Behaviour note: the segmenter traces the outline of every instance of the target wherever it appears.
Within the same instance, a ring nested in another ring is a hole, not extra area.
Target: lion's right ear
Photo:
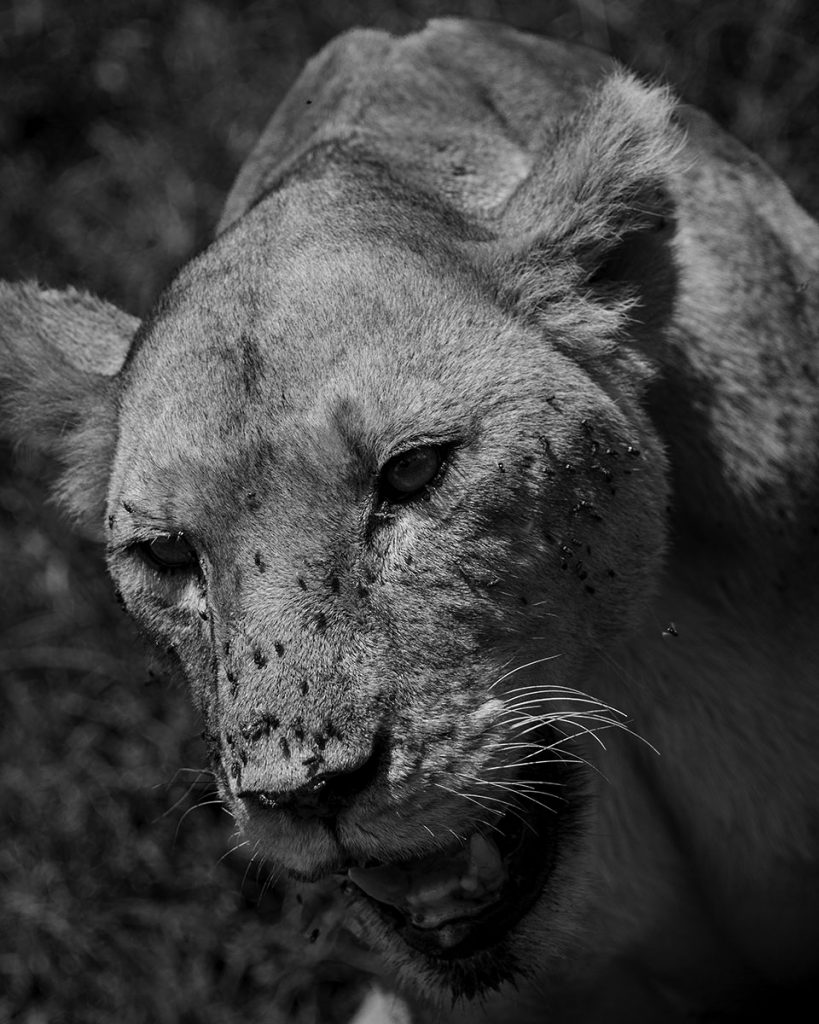
[[[7,437],[57,459],[63,469],[55,489],[59,501],[78,522],[101,537],[108,481],[116,438],[116,375],[124,361],[139,321],[105,302],[71,289],[64,291],[44,290],[31,283],[0,283],[0,431]]]

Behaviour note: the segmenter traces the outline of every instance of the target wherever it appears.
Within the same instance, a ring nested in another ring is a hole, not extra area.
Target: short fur
[[[13,434],[63,459],[63,500],[106,536],[110,570],[130,612],[179,663],[205,719],[224,799],[255,846],[296,876],[315,877],[359,863],[420,856],[471,833],[522,786],[518,749],[532,723],[564,730],[561,752],[583,770],[550,878],[538,902],[490,951],[451,963],[413,951],[365,901],[354,897],[352,914],[430,1020],[659,1021],[745,1018],[769,997],[781,1014],[819,967],[817,604],[818,229],[769,170],[705,118],[590,52],[488,25],[442,20],[403,40],[364,30],[341,36],[309,64],[270,122],[229,197],[217,241],[178,275],[143,328],[95,299],[11,284],[0,288],[0,360]],[[330,829],[314,818],[261,807],[246,795],[299,791],[317,773],[372,772]],[[443,473],[418,501],[392,505],[378,497],[384,467],[394,455],[429,444],[447,452]],[[199,571],[160,573],[139,555],[139,544],[183,532],[198,551]]]

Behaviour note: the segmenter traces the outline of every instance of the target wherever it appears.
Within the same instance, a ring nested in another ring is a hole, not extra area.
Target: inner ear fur
[[[493,273],[503,303],[547,329],[553,328],[556,339],[582,360],[604,356],[640,305],[656,318],[658,301],[668,292],[673,271],[669,243],[674,231],[675,214],[670,185],[683,143],[683,135],[673,121],[674,101],[665,87],[647,86],[626,72],[616,71],[591,93],[583,107],[548,129],[536,144],[537,154],[531,174],[506,204],[501,220],[501,242],[493,254]]]
[[[109,475],[116,438],[116,375],[124,361],[139,321],[106,302],[72,289],[61,291],[42,289],[32,283],[0,283],[0,428],[6,437],[55,459],[62,468],[54,487],[58,501],[82,527],[101,537]]]

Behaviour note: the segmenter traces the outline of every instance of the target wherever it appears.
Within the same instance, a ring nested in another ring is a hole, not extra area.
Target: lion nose
[[[295,784],[277,788],[267,788],[261,779],[253,786],[242,786],[237,795],[251,808],[280,811],[300,819],[326,819],[335,817],[355,801],[359,793],[369,785],[377,774],[379,757],[374,751],[363,763],[351,769],[319,773],[301,784]]]

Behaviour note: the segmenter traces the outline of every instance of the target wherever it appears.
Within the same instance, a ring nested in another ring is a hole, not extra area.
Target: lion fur
[[[345,34],[312,60],[270,121],[232,188],[215,242],[180,273],[143,326],[96,299],[18,284],[0,286],[0,367],[11,434],[63,460],[62,502],[107,541],[111,571],[132,612],[157,642],[175,649],[228,772],[298,786],[300,760],[277,752],[272,709],[293,750],[308,752],[315,729],[336,766],[355,764],[389,710],[397,735],[391,770],[409,813],[381,825],[383,852],[425,850],[413,813],[432,831],[470,825],[469,806],[427,801],[426,790],[457,761],[484,772],[494,766],[480,744],[481,722],[498,710],[475,681],[546,652],[550,685],[574,686],[628,712],[645,743],[612,737],[586,815],[557,870],[549,899],[525,918],[497,958],[499,991],[480,1004],[487,1019],[543,1019],[669,1021],[705,1011],[729,1015],[758,989],[798,987],[817,968],[817,690],[816,603],[819,230],[770,170],[708,120],[596,54],[493,26],[442,19],[401,40],[370,30]],[[407,442],[457,441],[450,500],[436,490],[423,514],[362,538],[361,511],[379,467]],[[195,531],[210,554],[206,592],[153,580],[128,552],[157,528]],[[335,847],[297,822],[272,833],[237,811],[250,836],[293,873],[308,877],[334,864]],[[437,1005],[428,1019],[476,1020],[477,1006],[448,1010],[445,969],[415,964],[383,926],[368,922],[401,980]],[[249,723],[271,733],[250,752],[232,739]],[[453,722],[471,722],[448,748]],[[519,970],[517,993],[502,978]]]

